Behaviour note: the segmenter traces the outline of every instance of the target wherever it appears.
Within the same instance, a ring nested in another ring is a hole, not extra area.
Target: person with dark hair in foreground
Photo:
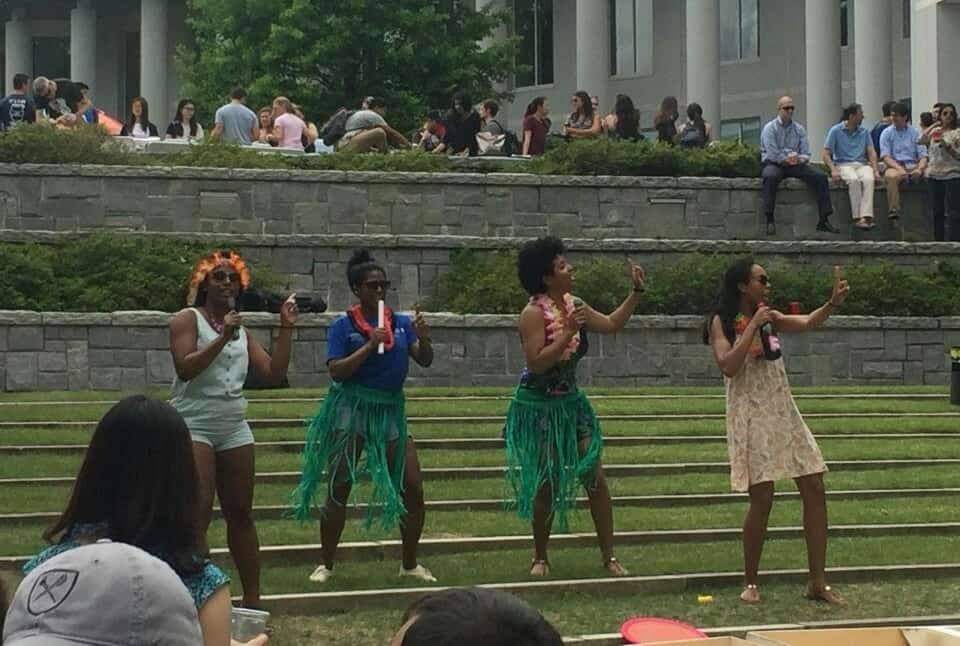
[[[404,614],[401,627],[390,642],[390,646],[562,646],[563,642],[559,633],[538,611],[516,596],[500,590],[475,588],[449,589],[427,595],[414,602]]]
[[[805,594],[808,599],[824,601],[833,605],[845,605],[843,598],[826,583],[827,514],[823,474],[827,469],[819,448],[798,410],[790,390],[777,332],[808,331],[820,326],[843,304],[849,292],[848,282],[842,279],[839,267],[834,267],[833,287],[829,302],[807,315],[785,315],[766,306],[772,287],[767,272],[751,258],[743,258],[731,265],[725,273],[717,301],[703,328],[703,342],[711,347],[726,384],[726,421],[732,490],[749,493],[749,506],[743,526],[743,548],[745,563],[745,586],[740,599],[748,603],[759,603],[758,572],[769,515],[773,501],[775,480],[794,478],[803,503],[803,523],[809,562],[809,577]]]
[[[430,367],[434,356],[428,324],[418,310],[413,318],[392,311],[384,304],[390,284],[383,267],[364,249],[354,253],[347,266],[348,285],[360,301],[328,328],[327,365],[333,381],[317,415],[308,424],[301,482],[292,495],[295,518],[308,521],[319,484],[327,490],[320,523],[322,562],[308,578],[320,584],[332,577],[336,551],[345,523],[347,502],[354,483],[368,476],[373,482],[367,509],[366,527],[377,521],[387,531],[399,526],[403,545],[400,575],[426,582],[437,581],[429,570],[417,562],[417,551],[424,524],[424,501],[421,471],[413,438],[408,435],[403,387],[408,373],[410,357],[421,366]]]
[[[536,553],[529,573],[534,576],[548,576],[550,567],[546,549],[555,515],[562,531],[567,529],[567,513],[574,509],[579,483],[586,488],[602,556],[603,567],[614,576],[626,576],[627,572],[613,554],[613,519],[611,497],[601,463],[602,441],[599,423],[586,396],[577,386],[576,366],[587,350],[587,331],[611,334],[621,331],[640,302],[645,276],[642,268],[631,263],[632,290],[620,306],[610,315],[601,314],[570,293],[574,287],[574,269],[566,259],[564,243],[555,237],[544,237],[527,243],[521,248],[518,259],[518,279],[531,298],[519,318],[519,329],[526,365],[508,410],[504,431],[507,456],[507,481],[514,494],[520,518],[532,521]]]

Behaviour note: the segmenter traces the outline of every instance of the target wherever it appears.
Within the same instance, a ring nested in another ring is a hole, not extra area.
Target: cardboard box
[[[658,642],[649,643],[641,646],[751,646],[750,642],[745,641],[741,638],[725,636],[705,639],[682,640],[678,641]]]
[[[748,642],[762,646],[960,646],[960,632],[944,628],[862,628],[856,629],[793,630],[752,632],[747,635]]]

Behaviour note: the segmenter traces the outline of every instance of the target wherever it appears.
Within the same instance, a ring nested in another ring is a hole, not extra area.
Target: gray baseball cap
[[[2,642],[6,646],[100,646],[201,645],[202,641],[198,615],[191,596],[181,579],[167,564],[137,547],[108,541],[100,541],[61,553],[39,565],[22,581],[15,594],[6,617]]]

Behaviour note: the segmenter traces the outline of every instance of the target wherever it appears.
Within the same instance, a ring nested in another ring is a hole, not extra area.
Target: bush
[[[123,310],[147,310],[176,311],[183,307],[191,268],[199,257],[213,248],[231,247],[230,245],[189,242],[165,238],[131,238],[108,234],[101,234],[56,244],[20,243],[0,243],[0,262],[5,269],[0,274],[0,309],[23,309],[43,311],[105,312]],[[251,262],[253,277],[258,287],[271,288],[279,282],[268,267]]]
[[[0,137],[0,161],[14,163],[66,164],[70,163],[123,164],[135,165],[143,163],[138,159],[144,156],[123,152],[114,140],[100,127],[86,127],[71,129],[58,129],[46,124],[23,124],[4,132]]]
[[[926,269],[904,268],[883,262],[869,265],[854,265],[843,269],[853,292],[842,310],[844,315],[891,316],[960,316],[960,263],[942,263]],[[431,310],[461,313],[518,313],[527,299],[516,276],[516,253],[463,251],[452,255],[450,271],[439,278],[437,295],[428,303]],[[704,315],[714,306],[723,273],[735,257],[726,255],[689,254],[672,264],[649,268],[645,294],[636,313],[658,315]],[[786,313],[791,302],[799,302],[803,311],[809,312],[823,304],[831,296],[832,268],[790,265],[780,260],[769,262],[758,259],[767,269],[773,283],[772,306]],[[619,305],[630,291],[626,262],[600,258],[592,258],[581,262],[574,261],[577,273],[575,292],[600,311],[609,312]]]

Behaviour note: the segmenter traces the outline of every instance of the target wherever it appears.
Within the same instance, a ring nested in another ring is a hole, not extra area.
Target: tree
[[[489,8],[476,12],[473,0],[188,0],[188,22],[194,42],[179,49],[178,57],[186,82],[187,92],[206,112],[216,108],[237,84],[246,86],[253,109],[267,104],[281,94],[303,106],[309,119],[319,123],[341,106],[357,108],[365,95],[385,96],[388,104],[388,118],[396,127],[413,128],[427,109],[449,108],[453,92],[464,90],[476,101],[491,97],[505,98],[493,88],[513,73],[516,39],[507,39],[484,46],[480,44],[510,18],[506,11]]]

